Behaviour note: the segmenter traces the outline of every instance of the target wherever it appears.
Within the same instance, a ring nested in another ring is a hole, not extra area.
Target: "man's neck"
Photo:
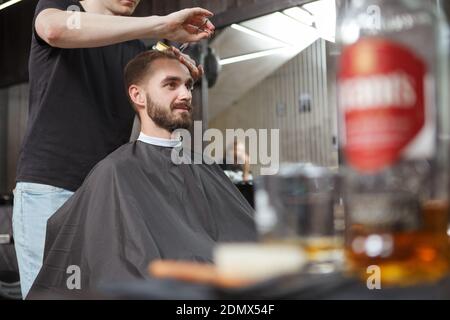
[[[80,2],[86,12],[107,15],[114,15],[114,13],[109,10],[105,7],[104,6],[101,1],[97,0],[84,0]]]
[[[172,139],[172,133],[165,129],[163,129],[151,123],[143,123],[141,126],[141,132],[148,136],[157,138],[166,139]]]

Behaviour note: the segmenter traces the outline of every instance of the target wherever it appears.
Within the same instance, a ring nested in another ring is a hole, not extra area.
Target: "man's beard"
[[[174,105],[171,105],[169,110],[158,104],[153,101],[147,93],[147,113],[148,115],[158,127],[168,130],[171,133],[177,129],[189,129],[192,124],[192,107],[189,106],[190,110],[176,114],[172,111],[174,111]]]

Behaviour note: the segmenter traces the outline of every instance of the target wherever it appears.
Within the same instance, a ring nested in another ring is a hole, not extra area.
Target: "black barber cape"
[[[219,242],[244,242],[256,240],[256,232],[252,216],[254,211],[245,199],[217,165],[197,164],[174,164],[171,160],[172,148],[148,144],[138,140],[123,146],[104,159],[92,170],[79,190],[48,221],[43,266],[27,298],[36,298],[48,294],[69,293],[67,283],[77,284],[73,278],[69,279],[78,269],[81,276],[81,290],[93,290],[100,285],[148,277],[147,269],[150,262],[155,259],[167,259],[212,262],[213,247]]]

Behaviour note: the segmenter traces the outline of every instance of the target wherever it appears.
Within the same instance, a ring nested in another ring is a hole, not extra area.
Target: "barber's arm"
[[[35,27],[37,34],[46,42],[53,47],[66,48],[84,48],[105,46],[130,40],[150,38],[155,39],[166,39],[177,42],[195,42],[208,37],[214,32],[214,26],[209,22],[205,23],[207,17],[211,17],[213,13],[201,8],[194,8],[181,10],[165,16],[129,17],[97,14],[82,12],[78,13],[80,20],[80,28],[69,28],[67,23],[74,13],[55,9],[44,9],[36,18]]]

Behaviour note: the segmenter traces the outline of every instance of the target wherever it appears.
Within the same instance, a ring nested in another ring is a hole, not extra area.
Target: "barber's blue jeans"
[[[14,194],[13,223],[13,232],[20,276],[22,296],[25,298],[39,272],[43,262],[43,257],[45,242],[47,220],[70,198],[73,193],[64,189],[47,185],[32,183],[18,182]]]

